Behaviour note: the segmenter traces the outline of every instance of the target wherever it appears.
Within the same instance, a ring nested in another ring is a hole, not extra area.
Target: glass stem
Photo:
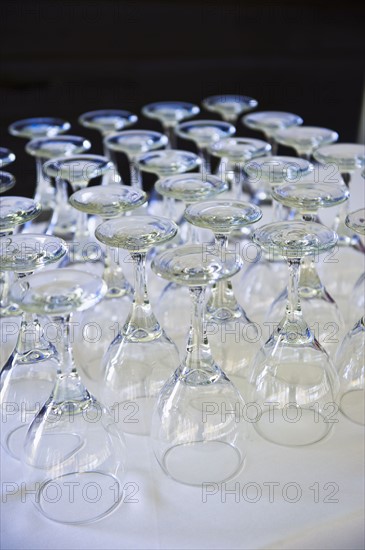
[[[298,316],[302,314],[299,293],[299,283],[300,259],[294,258],[296,259],[288,259],[287,261],[289,270],[288,299],[286,309],[286,316],[289,321],[295,322]]]
[[[202,161],[201,170],[202,175],[206,174],[211,174],[211,170],[210,155],[208,149],[205,147],[201,147],[199,153],[199,155]]]
[[[141,174],[138,163],[135,157],[131,158],[130,159],[129,165],[130,171],[130,185],[135,188],[142,189],[142,181]]]
[[[121,265],[117,262],[118,249],[107,246],[105,253],[105,265],[103,273],[103,279],[107,284],[108,290],[106,296],[108,298],[122,297],[132,292],[131,286],[125,277]]]
[[[212,363],[209,345],[205,327],[204,318],[205,288],[203,287],[194,287],[189,289],[192,302],[191,322],[184,363],[184,370],[190,371],[199,370]]]
[[[153,313],[149,300],[146,283],[146,272],[145,268],[146,260],[146,252],[143,251],[139,252],[132,252],[131,257],[134,263],[134,275],[135,281],[134,290],[133,305],[123,328],[123,335],[133,341],[152,340],[160,336],[162,332],[161,328]]]
[[[69,314],[64,317],[57,320],[60,325],[62,336],[62,344],[60,347],[60,359],[59,374],[64,374],[66,375],[76,373],[76,368],[74,360],[72,348],[71,319],[71,315]]]
[[[269,153],[273,156],[276,156],[278,151],[278,144],[273,136],[270,136],[266,135],[267,140],[271,146],[271,153]]]
[[[176,147],[176,140],[175,127],[170,125],[164,125],[164,132],[165,134],[168,138],[168,143],[166,147],[168,149],[175,149]]]
[[[340,208],[337,213],[335,219],[333,229],[338,233],[340,237],[343,235],[348,235],[350,234],[349,230],[345,224],[345,220],[347,215],[349,211],[349,201],[347,200],[340,205]],[[347,188],[350,189],[351,173],[341,173],[341,176]]]
[[[224,315],[224,320],[228,320],[229,317],[233,316],[234,312],[238,313],[239,306],[235,298],[232,285],[230,279],[220,279],[212,285],[212,293],[207,306],[207,311],[213,318],[217,312],[219,316]],[[215,241],[218,251],[218,255],[221,261],[225,261],[225,257],[228,252],[228,234],[225,233],[215,234]]]

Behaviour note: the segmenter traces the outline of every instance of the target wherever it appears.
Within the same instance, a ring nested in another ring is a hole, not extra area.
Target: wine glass
[[[176,346],[166,335],[152,311],[147,292],[145,272],[146,253],[151,247],[166,243],[176,235],[177,227],[175,223],[165,218],[149,216],[130,216],[105,222],[97,227],[95,234],[98,240],[109,246],[122,248],[128,251],[133,262],[135,272],[134,297],[131,309],[117,336],[111,344],[104,358],[104,378],[102,392],[104,402],[122,416],[122,428],[125,432],[142,435],[148,434],[150,430],[151,412],[159,391],[164,383],[180,362]]]
[[[31,313],[24,311],[16,345],[14,350],[7,361],[1,373],[0,385],[1,415],[1,443],[6,452],[14,458],[19,459],[27,428],[48,396],[55,380],[59,358],[55,346],[44,337],[44,329],[40,324],[36,316]],[[58,261],[66,254],[67,248],[66,243],[58,238],[34,234],[20,234],[0,238],[0,257],[2,269],[16,273],[19,279],[23,277],[25,286],[29,275],[35,271]]]
[[[351,177],[352,173],[357,169],[365,166],[365,146],[360,144],[340,143],[319,147],[313,154],[314,158],[321,164],[328,166],[333,165],[339,171],[346,186],[350,189]],[[365,253],[364,247],[358,235],[350,232],[345,223],[345,219],[348,213],[348,202],[345,202],[339,214],[336,218],[334,226],[334,230],[339,234],[339,246],[351,246]]]
[[[239,116],[243,113],[251,110],[257,107],[258,101],[248,96],[232,94],[224,94],[218,95],[210,96],[202,101],[202,105],[207,110],[219,114],[225,122],[229,122],[235,125]]]
[[[242,397],[212,356],[209,345],[204,322],[204,295],[205,287],[219,279],[233,276],[240,267],[239,257],[232,255],[224,260],[212,251],[207,253],[205,245],[184,245],[166,251],[153,259],[152,268],[158,275],[169,281],[189,287],[192,304],[191,326],[184,359],[163,387],[153,413],[151,437],[155,455],[164,472],[173,479],[184,484],[199,485],[205,482],[223,482],[234,477],[242,468],[246,453],[245,426],[239,416],[243,406]]]
[[[142,108],[143,115],[149,118],[158,120],[162,124],[164,132],[168,138],[168,147],[174,149],[176,148],[176,141],[175,128],[177,124],[186,119],[196,116],[200,111],[199,107],[191,103],[178,101],[162,101],[148,104]]]
[[[263,132],[267,141],[272,145],[272,154],[277,156],[277,151],[278,145],[275,136],[277,131],[289,127],[302,125],[303,121],[302,118],[295,114],[278,111],[261,111],[246,115],[241,119],[244,125],[251,129]]]
[[[365,409],[364,405],[365,401],[364,397],[365,387],[364,381],[365,377],[365,367],[364,363],[365,347],[365,317],[364,313],[360,319],[346,335],[338,350],[335,361],[340,380],[340,390],[339,403],[341,412],[348,418],[354,422],[364,425],[365,421]],[[365,236],[365,209],[363,208],[350,213],[346,218],[346,224],[352,231]]]
[[[270,144],[261,140],[246,138],[229,137],[218,141],[212,144],[209,149],[210,154],[221,159],[218,173],[222,179],[231,183],[235,200],[240,200],[242,197],[242,193],[244,181],[242,169],[244,163],[252,158],[265,156],[269,154],[271,150]]]
[[[176,126],[176,132],[181,138],[194,141],[202,161],[201,169],[203,173],[211,173],[209,150],[209,147],[215,142],[223,138],[233,135],[236,131],[235,127],[231,124],[227,122],[214,120],[199,120],[197,121],[185,122]]]
[[[14,231],[16,227],[30,221],[39,215],[41,211],[41,205],[33,200],[25,197],[8,196],[0,198],[0,237],[11,235]],[[1,269],[0,274],[0,318],[19,315],[19,309],[16,305],[9,302],[9,287],[11,283],[11,279],[8,272]]]
[[[55,135],[57,136],[34,139],[27,143],[26,150],[30,155],[40,160],[42,169],[39,170],[39,187],[40,193],[47,192],[45,187],[49,188],[49,182],[45,177],[43,170],[43,165],[47,160],[65,156],[79,155],[88,151],[91,147],[91,143],[83,137],[67,135]],[[67,185],[65,181],[56,177],[56,190],[55,203],[52,216],[49,224],[46,233],[64,238],[70,235],[75,227],[76,221],[74,213],[68,202]]]
[[[0,169],[4,168],[6,166],[11,163],[15,161],[15,154],[7,148],[1,147],[0,148]]]
[[[257,417],[254,427],[263,438],[280,445],[301,446],[312,444],[324,438],[329,432],[334,422],[337,409],[336,402],[339,386],[338,376],[329,357],[318,341],[303,317],[298,289],[300,261],[303,257],[326,252],[335,246],[337,239],[336,233],[320,224],[312,222],[290,221],[292,222],[276,222],[260,227],[253,235],[254,241],[268,252],[273,249],[286,258],[289,270],[288,300],[284,317],[256,357],[251,370],[250,379],[250,401],[257,405]]]
[[[100,380],[102,359],[110,343],[115,337],[115,326],[120,320],[124,321],[128,314],[133,293],[133,289],[124,275],[121,261],[118,265],[118,257],[117,250],[106,246],[103,277],[107,285],[107,291],[104,297],[91,309],[86,310],[83,314],[74,347],[74,352],[76,361],[83,373],[87,375],[91,380]],[[70,204],[79,211],[101,217],[103,221],[120,216],[125,212],[134,210],[144,204],[147,198],[145,193],[138,189],[119,185],[97,186],[76,191],[70,198]],[[93,325],[96,330],[96,335],[87,339],[83,337],[84,330],[92,329]]]
[[[248,369],[260,346],[260,335],[257,325],[251,322],[244,310],[235,297],[231,282],[229,277],[213,282],[206,308],[207,331],[214,359],[238,386],[241,378],[246,378]],[[230,250],[228,246],[228,239],[233,230],[248,225],[254,224],[262,218],[262,212],[258,207],[242,201],[220,200],[213,200],[198,203],[188,206],[185,212],[186,219],[194,225],[212,230],[215,237],[215,248],[218,256],[224,260],[227,256],[238,253],[236,249]]]
[[[152,151],[138,157],[138,165],[141,170],[150,173],[156,174],[158,178],[166,177],[191,171],[200,166],[201,162],[200,158],[195,154],[188,151],[169,149],[167,150]],[[174,199],[168,199],[164,198],[161,212],[161,202],[155,191],[153,191],[150,198],[149,207],[150,214],[162,214],[173,219],[176,218]]]
[[[339,338],[344,327],[344,321],[338,305],[326,289],[319,276],[316,267],[319,257],[307,255],[302,260],[300,270],[298,291],[301,299],[301,305],[305,316],[320,343],[332,357],[338,346]],[[289,184],[277,187],[272,192],[274,199],[284,205],[298,210],[304,221],[311,222],[317,221],[317,212],[319,208],[334,207],[341,204],[348,199],[349,193],[345,186],[331,183],[309,183]],[[282,317],[287,299],[287,288],[274,300],[266,320],[278,323]]]
[[[339,136],[337,132],[326,128],[306,126],[292,126],[277,131],[275,134],[275,139],[277,143],[294,148],[299,156],[305,159],[310,160],[314,150],[321,146],[333,143],[337,141]]]
[[[11,124],[8,129],[11,135],[29,140],[42,137],[52,137],[67,132],[71,127],[70,123],[60,118],[41,117],[39,118],[30,118],[17,121]],[[36,157],[36,187],[34,199],[40,202],[43,210],[48,210],[54,207],[54,190],[49,183],[44,180],[42,170],[43,161],[40,157]]]
[[[69,157],[61,157],[47,161],[44,165],[44,170],[47,175],[54,178],[59,178],[66,181],[71,185],[73,192],[87,187],[91,179],[102,176],[108,172],[115,170],[113,164],[105,157],[97,155],[84,154],[82,155],[76,155]],[[89,240],[88,222],[86,213],[79,211],[78,213],[73,245],[72,256],[68,258],[71,263],[78,262],[85,262],[87,258],[85,256],[84,249]]]
[[[281,293],[286,284],[287,270],[282,257],[277,255],[272,250],[269,255],[263,250],[252,250],[252,245],[247,252],[249,260],[247,269],[243,272],[236,287],[237,297],[245,304],[250,316],[261,324],[266,318],[268,310],[276,296]],[[285,183],[298,183],[313,172],[313,165],[306,160],[295,157],[279,156],[269,156],[252,159],[244,165],[244,171],[248,177],[247,183],[251,187],[252,201],[260,206],[273,203],[271,192],[276,187]],[[280,203],[274,202],[271,217],[273,221],[279,221],[285,216]],[[270,285],[266,284],[270,279]]]
[[[14,176],[8,172],[0,171],[0,194],[4,193],[10,190],[15,185],[16,181]]]
[[[137,123],[138,117],[134,114],[128,111],[113,109],[103,109],[101,110],[91,111],[81,114],[78,120],[81,125],[90,129],[98,130],[102,137],[104,138],[112,133],[121,131]],[[103,142],[103,155],[112,161],[115,167],[115,171],[106,174],[103,179],[103,184],[117,183],[122,181],[116,169],[117,164],[111,151],[109,151]]]
[[[186,287],[169,281],[163,288],[156,304],[156,313],[167,333],[177,345],[180,350],[185,344],[185,339],[190,323],[190,298]],[[204,177],[200,174],[182,174],[163,178],[157,181],[155,185],[155,190],[160,194],[165,197],[181,201],[185,207],[194,203],[211,198],[227,190],[227,184],[215,176],[211,175]],[[185,216],[180,223],[180,244],[191,243],[197,243],[198,241],[194,226],[187,222]]]
[[[277,186],[291,182],[299,182],[303,177],[312,173],[315,167],[307,160],[296,157],[286,156],[274,156],[255,158],[245,163],[244,170],[248,177],[248,185],[251,187],[252,201],[258,204],[272,204],[272,190]],[[281,211],[274,202],[273,217],[273,221],[279,221],[282,215]]]
[[[104,144],[108,150],[125,153],[128,158],[130,170],[130,183],[133,187],[142,188],[142,182],[137,159],[141,154],[164,147],[168,144],[168,138],[164,135],[160,133],[148,130],[125,130],[127,131],[120,132],[107,136],[104,140]]]
[[[39,512],[49,519],[62,523],[74,524],[91,522],[102,518],[115,509],[123,495],[121,483],[125,460],[125,446],[112,417],[106,408],[88,392],[78,375],[72,355],[70,319],[73,311],[81,311],[94,306],[102,297],[106,290],[106,285],[98,276],[85,272],[77,272],[77,278],[73,269],[44,270],[31,276],[25,281],[19,281],[12,291],[12,296],[24,311],[50,316],[57,327],[63,341],[60,352],[61,356],[56,382],[51,394],[29,427],[24,446],[22,459],[27,486],[34,487],[34,503]],[[56,488],[59,498],[48,498]]]

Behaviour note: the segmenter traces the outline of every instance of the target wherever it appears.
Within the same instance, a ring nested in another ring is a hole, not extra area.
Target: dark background
[[[89,131],[77,124],[77,116],[86,111],[101,108],[121,108],[140,114],[141,107],[148,102],[166,99],[186,100],[198,103],[208,95],[227,93],[250,95],[259,101],[259,110],[285,110],[301,115],[305,124],[329,127],[339,132],[341,141],[358,141],[364,78],[364,10],[359,3],[349,1],[338,4],[330,2],[223,1],[103,0],[40,0],[34,1],[2,0],[0,10],[1,73],[0,82],[1,120],[0,145],[11,148],[17,154],[17,161],[8,168],[17,176],[17,185],[9,194],[32,195],[35,181],[34,162],[24,151],[25,140],[7,135],[7,125],[18,119],[34,116],[61,116],[73,123],[71,133],[86,136],[93,142],[92,152],[101,153],[101,140],[97,132]],[[141,116],[137,127],[159,129],[159,125]],[[239,123],[237,135],[254,136]],[[181,147],[193,149],[190,142],[180,142]],[[203,111],[199,118],[215,117]]]

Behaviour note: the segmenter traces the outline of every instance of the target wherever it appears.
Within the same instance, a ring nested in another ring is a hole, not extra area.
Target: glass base
[[[234,477],[239,473],[243,466],[244,460],[237,448],[223,441],[197,441],[192,443],[176,445],[167,450],[162,459],[161,466],[168,476],[175,480],[183,484],[200,486],[204,483],[211,483],[224,482]]]

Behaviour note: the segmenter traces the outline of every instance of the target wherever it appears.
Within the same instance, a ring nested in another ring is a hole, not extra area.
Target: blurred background
[[[24,150],[25,140],[10,136],[6,129],[11,122],[22,118],[38,116],[58,116],[70,121],[72,125],[71,133],[89,138],[93,145],[92,153],[102,153],[101,139],[98,132],[85,129],[78,124],[77,117],[85,111],[104,108],[127,109],[141,117],[136,127],[160,130],[160,125],[140,115],[141,106],[149,102],[163,100],[185,100],[199,104],[206,96],[225,93],[250,95],[259,101],[259,110],[285,110],[301,115],[306,125],[316,125],[330,128],[340,133],[340,141],[361,141],[364,133],[364,8],[358,2],[301,2],[253,0],[249,1],[175,0],[2,0],[0,10],[1,18],[0,145],[11,148],[17,155],[17,161],[8,168],[17,177],[17,185],[9,194],[32,196],[35,184],[35,162]],[[236,134],[247,137],[256,135],[239,123]],[[198,118],[218,118],[203,110]],[[192,142],[179,142],[180,146],[193,150]]]

